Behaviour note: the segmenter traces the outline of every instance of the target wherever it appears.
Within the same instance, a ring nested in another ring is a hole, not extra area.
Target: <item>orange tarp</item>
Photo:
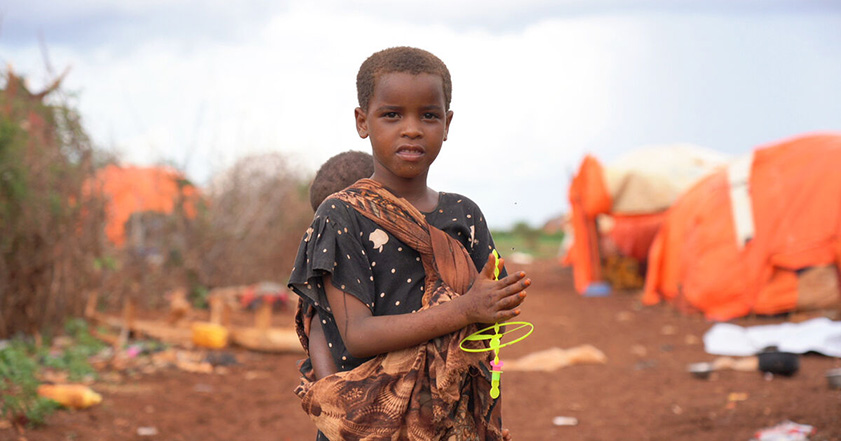
[[[625,215],[613,213],[612,208],[613,201],[606,184],[604,168],[596,158],[588,154],[583,160],[578,172],[573,179],[569,191],[569,198],[571,209],[571,221],[574,239],[570,248],[563,261],[563,265],[572,265],[576,292],[583,293],[591,283],[601,281],[601,270],[600,239],[596,224],[596,217],[601,214],[612,214],[613,225],[607,236],[624,256],[632,257],[642,262],[647,258],[649,248],[664,218],[663,212],[645,214]]]
[[[184,177],[173,169],[161,167],[122,167],[110,165],[97,172],[95,186],[107,197],[107,221],[105,229],[106,237],[117,246],[122,246],[125,241],[125,225],[133,213],[149,211],[167,214],[172,213],[179,197],[183,198],[185,215],[190,218],[195,217],[195,200],[198,194],[196,189],[192,185],[184,184]]]
[[[612,217],[613,225],[607,235],[623,256],[630,257],[640,262],[645,262],[648,257],[650,247],[665,218],[665,211],[648,214],[630,215],[621,215],[617,214]]]
[[[611,207],[612,201],[604,179],[604,172],[601,164],[594,157],[587,155],[584,159],[577,174],[573,179],[569,191],[569,197],[574,240],[565,258],[564,263],[573,265],[574,282],[576,291],[583,293],[591,282],[600,281],[600,259],[598,251],[598,238],[595,221],[596,215],[608,212]]]
[[[741,248],[737,242],[732,212],[727,170],[721,170],[705,178],[681,196],[669,210],[666,219],[651,248],[643,300],[647,305],[666,300],[685,308],[703,311],[709,319],[726,320],[752,313],[771,314],[793,310],[797,304],[797,271],[812,266],[838,264],[841,254],[841,133],[804,136],[757,149],[751,167],[749,188],[754,224],[754,236]]]

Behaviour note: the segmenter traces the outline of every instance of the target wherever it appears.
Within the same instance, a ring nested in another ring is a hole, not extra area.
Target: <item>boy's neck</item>
[[[438,203],[438,192],[428,187],[425,180],[414,179],[402,180],[386,180],[378,179],[376,172],[371,178],[385,186],[390,191],[397,196],[405,199],[421,212],[429,212],[434,210]]]

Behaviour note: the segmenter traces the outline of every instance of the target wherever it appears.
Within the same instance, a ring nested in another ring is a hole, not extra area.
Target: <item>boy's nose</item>
[[[403,120],[405,121],[402,133],[404,137],[415,138],[422,136],[421,122],[414,118],[407,118]]]

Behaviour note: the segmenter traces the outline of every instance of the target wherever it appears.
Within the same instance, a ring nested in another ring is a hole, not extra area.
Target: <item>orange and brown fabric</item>
[[[351,370],[334,374],[317,381],[306,374],[296,392],[302,399],[302,406],[322,433],[331,440],[422,440],[485,441],[502,439],[500,406],[490,395],[489,352],[469,353],[461,350],[459,346],[464,337],[476,331],[477,325],[471,325],[455,333],[436,338],[418,346],[380,355]],[[426,276],[422,309],[430,308],[453,299],[468,289],[477,275],[475,265],[462,244],[442,231],[428,224],[421,213],[404,199],[395,196],[377,182],[364,178],[348,189],[334,195],[420,253]],[[308,321],[313,317],[305,308],[299,308],[296,323],[303,345],[307,348]]]

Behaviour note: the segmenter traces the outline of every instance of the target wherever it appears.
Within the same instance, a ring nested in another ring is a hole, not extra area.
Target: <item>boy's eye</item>
[[[387,112],[383,114],[384,117],[389,118],[396,118],[398,117],[398,113],[396,112]]]
[[[439,116],[435,113],[427,112],[423,114],[424,119],[437,119],[438,117]]]

